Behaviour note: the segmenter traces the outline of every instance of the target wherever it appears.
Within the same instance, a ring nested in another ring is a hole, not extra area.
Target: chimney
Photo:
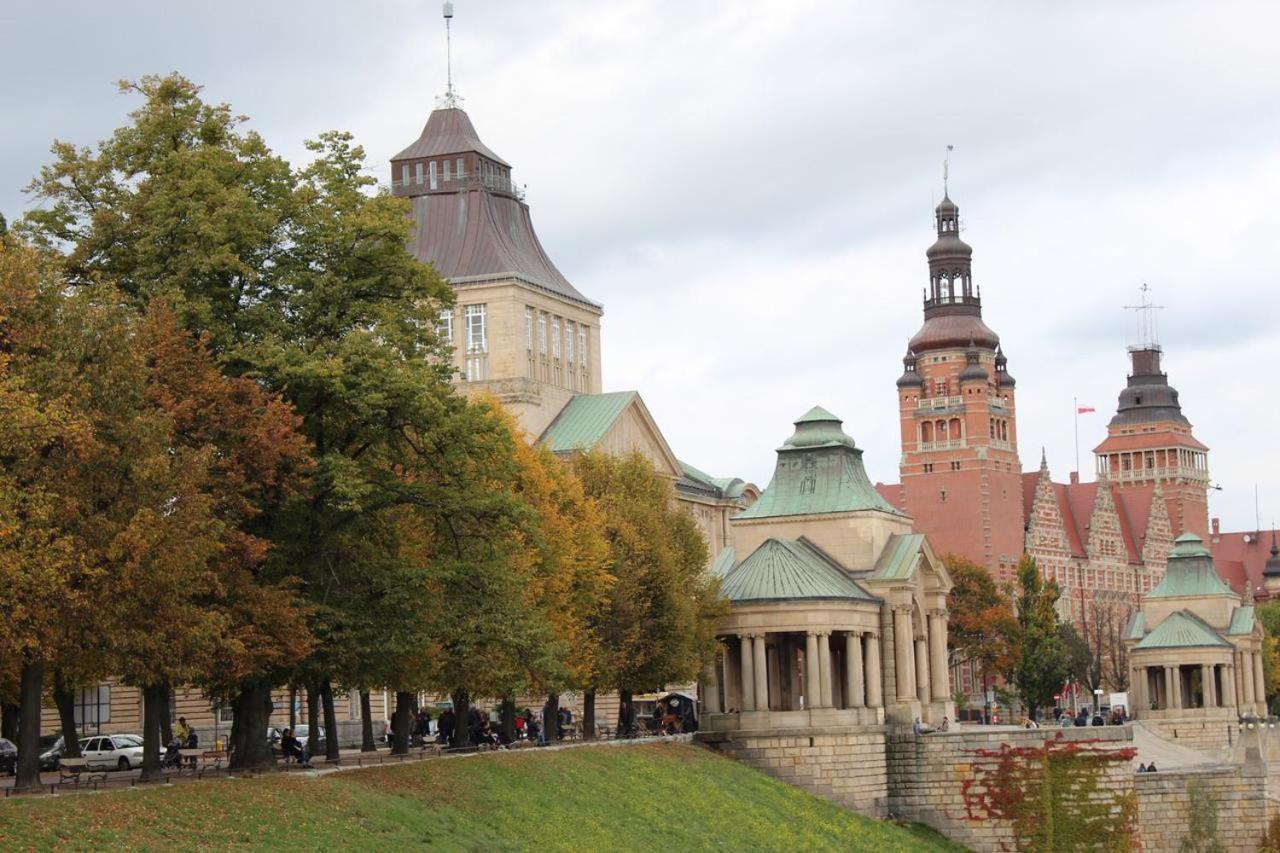
[[[1079,471],[1071,471],[1069,476],[1069,480],[1071,485],[1079,485]]]

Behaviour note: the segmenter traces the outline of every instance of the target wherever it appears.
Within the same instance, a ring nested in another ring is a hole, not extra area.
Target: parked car
[[[63,737],[59,735],[50,747],[42,752],[39,758],[40,769],[43,771],[53,771],[58,769],[58,763],[65,751],[65,741]]]
[[[324,753],[327,747],[326,742],[326,732],[323,726],[317,726],[317,739],[316,753]],[[302,724],[297,726],[294,732],[296,738],[306,747],[309,734],[309,725]]]
[[[8,739],[0,738],[0,773],[12,774],[16,774],[17,750],[16,745]]]
[[[115,769],[125,771],[142,766],[144,753],[142,737],[132,734],[118,734],[107,736],[99,736],[84,738],[80,741],[81,754],[86,760],[86,768],[110,770]]]

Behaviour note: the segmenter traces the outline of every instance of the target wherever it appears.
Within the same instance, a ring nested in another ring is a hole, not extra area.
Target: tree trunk
[[[470,731],[470,706],[469,695],[466,690],[457,690],[452,695],[455,715],[454,736],[453,745],[458,748],[465,748],[471,744]]]
[[[173,720],[169,711],[170,701],[173,697],[173,689],[167,688],[165,699],[165,707],[161,715],[161,739],[162,745],[166,746],[172,742],[174,738],[173,733]],[[207,748],[216,749],[216,744],[209,744]],[[214,706],[214,714],[217,715],[220,711]]]
[[[320,694],[322,701],[324,720],[324,724],[326,731],[326,747],[325,754],[326,760],[336,763],[340,761],[340,747],[331,681],[326,678],[320,683]]]
[[[619,690],[619,713],[618,734],[632,737],[635,733],[634,723],[635,724],[632,694],[630,690]]]
[[[229,769],[244,769],[273,766],[275,762],[274,752],[267,740],[267,730],[272,708],[271,689],[269,684],[264,681],[242,682],[240,691],[233,702],[233,720],[229,746],[231,751]]]
[[[289,727],[296,730],[297,724],[297,697],[298,693],[296,685],[290,685],[289,696]]]
[[[55,670],[54,677],[53,699],[58,710],[64,744],[62,753],[64,757],[72,758],[80,756],[78,731],[75,722],[75,697],[71,687],[63,680],[59,671]]]
[[[161,717],[166,714],[168,703],[168,688],[164,685],[147,685],[142,688],[143,702],[143,763],[140,781],[145,782],[159,781],[162,777],[160,761]]]
[[[560,740],[561,736],[559,718],[559,697],[558,693],[550,693],[545,708],[546,708],[545,717],[546,735],[549,742],[555,742]]]
[[[512,743],[516,740],[515,723],[516,709],[514,696],[508,695],[503,697],[500,710],[501,718],[501,732],[504,743]]]
[[[19,705],[0,702],[0,737],[16,743],[18,735]]]
[[[412,724],[412,705],[415,698],[411,692],[397,691],[393,723],[393,737],[392,754],[403,755],[408,753],[410,741],[410,731]]]
[[[584,700],[582,724],[583,730],[583,740],[596,740],[596,695],[594,690],[588,690],[584,692]]]
[[[362,741],[361,752],[372,752],[377,750],[374,734],[371,712],[370,692],[363,689],[360,694]]]
[[[319,737],[318,732],[320,716],[319,684],[310,684],[306,686],[308,735],[306,748],[308,755],[314,757],[317,753]]]
[[[24,662],[20,675],[20,714],[18,726],[17,758],[15,788],[20,789],[36,787],[40,784],[39,756],[40,752],[40,721],[42,705],[44,662],[40,661]]]

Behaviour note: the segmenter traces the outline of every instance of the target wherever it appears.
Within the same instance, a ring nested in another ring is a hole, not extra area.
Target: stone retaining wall
[[[1218,720],[1174,719],[1165,720],[1145,719],[1140,721],[1147,729],[1162,738],[1194,749],[1209,750],[1219,749],[1233,746],[1238,739],[1239,731],[1237,722],[1234,718],[1229,720],[1222,719]]]
[[[963,793],[965,781],[975,778],[973,764],[977,750],[997,750],[1002,743],[1015,747],[1038,747],[1046,740],[1061,735],[1063,742],[1102,741],[1100,748],[1131,746],[1132,734],[1127,727],[1099,727],[1059,729],[993,729],[988,727],[915,736],[909,728],[891,731],[886,738],[889,810],[896,818],[925,823],[977,851],[1015,849],[1013,829],[1006,823],[968,818]],[[1132,789],[1133,774],[1127,761],[1109,768],[1099,788],[1105,796]]]
[[[878,817],[886,816],[887,783],[884,728],[880,726],[810,728],[794,730],[760,731],[700,732],[696,739],[709,747],[780,780],[795,785],[862,814]]]
[[[1229,853],[1252,853],[1257,850],[1269,817],[1277,806],[1265,796],[1266,782],[1265,767],[1259,761],[1242,765],[1226,765],[1203,769],[1137,774],[1134,782],[1138,797],[1143,849],[1149,851],[1176,851],[1190,828],[1190,800],[1188,789],[1194,780],[1200,783],[1206,796],[1212,797],[1217,806],[1217,829],[1215,836]]]

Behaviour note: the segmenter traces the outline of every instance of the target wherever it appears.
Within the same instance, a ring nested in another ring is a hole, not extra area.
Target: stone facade
[[[1194,749],[1209,751],[1233,748],[1240,740],[1239,726],[1234,715],[1224,716],[1211,719],[1190,719],[1186,718],[1162,719],[1149,718],[1142,720],[1142,726],[1166,740],[1172,741]]]
[[[1213,836],[1227,853],[1251,853],[1258,850],[1260,841],[1270,819],[1277,811],[1276,802],[1267,796],[1266,766],[1258,761],[1244,764],[1190,769],[1172,773],[1162,771],[1135,775],[1133,781],[1138,797],[1140,825],[1144,850],[1153,851],[1176,851],[1190,829],[1191,798],[1193,786],[1198,786],[1201,795],[1212,799],[1217,808],[1217,829]]]
[[[924,823],[977,851],[1013,850],[1015,839],[1012,827],[1002,822],[968,819],[963,792],[966,781],[975,779],[974,762],[977,751],[998,749],[1002,743],[1017,747],[1038,746],[1048,739],[1061,736],[1063,740],[1080,742],[1101,741],[1100,748],[1120,748],[1130,746],[1132,734],[1126,727],[1100,727],[1096,728],[1015,730],[982,728],[957,730],[915,736],[910,729],[895,729],[885,738],[888,767],[889,812],[897,819]],[[1133,773],[1127,763],[1110,766],[1100,788],[1107,793],[1121,793],[1132,788]]]
[[[753,768],[860,813],[877,817],[887,816],[887,777],[885,757],[885,738],[883,726],[815,728],[792,731],[704,733],[698,737],[700,742]]]

